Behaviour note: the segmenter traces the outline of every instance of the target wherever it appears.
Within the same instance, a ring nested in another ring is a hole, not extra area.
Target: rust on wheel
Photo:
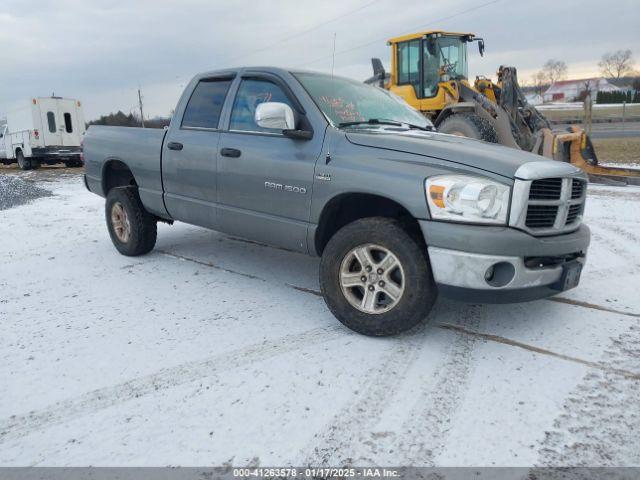
[[[111,223],[117,238],[120,242],[125,243],[129,241],[131,233],[131,226],[126,212],[123,206],[120,202],[115,202],[111,209]]]

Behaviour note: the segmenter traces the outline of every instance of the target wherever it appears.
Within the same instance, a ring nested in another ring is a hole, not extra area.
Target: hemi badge
[[[318,173],[320,174],[316,174],[315,177],[317,180],[330,181],[331,181],[331,175],[326,173]]]

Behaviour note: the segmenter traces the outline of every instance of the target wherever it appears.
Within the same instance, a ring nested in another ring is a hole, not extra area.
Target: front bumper
[[[590,239],[590,231],[584,224],[576,232],[550,237],[535,237],[521,231],[504,227],[477,226],[428,221],[421,221],[420,225],[427,245],[434,278],[442,295],[459,300],[487,303],[507,303],[525,301],[552,296],[563,289],[563,273],[568,264],[574,262],[584,263]]]

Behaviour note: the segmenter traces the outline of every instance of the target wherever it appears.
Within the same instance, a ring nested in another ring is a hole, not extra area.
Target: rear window
[[[47,112],[47,114],[48,128],[50,133],[55,133],[56,131],[56,122],[54,113],[50,111],[51,112]]]
[[[209,128],[214,129],[218,128],[221,111],[232,79],[207,79],[199,82],[189,100],[183,118],[182,123],[182,127]]]
[[[67,133],[73,133],[72,122],[71,114],[69,113],[64,113],[64,115],[65,129]]]

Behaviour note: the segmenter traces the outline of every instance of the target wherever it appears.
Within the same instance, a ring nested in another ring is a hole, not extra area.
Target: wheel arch
[[[112,188],[127,186],[139,186],[130,167],[122,160],[118,158],[109,158],[104,164],[102,168],[101,183],[102,192],[105,197]]]
[[[332,236],[344,226],[358,219],[372,217],[383,217],[399,219],[410,234],[419,236],[420,242],[425,243],[417,220],[406,207],[399,202],[386,196],[364,192],[346,192],[335,195],[325,204],[320,214],[319,220],[310,245],[316,255],[320,256]]]

